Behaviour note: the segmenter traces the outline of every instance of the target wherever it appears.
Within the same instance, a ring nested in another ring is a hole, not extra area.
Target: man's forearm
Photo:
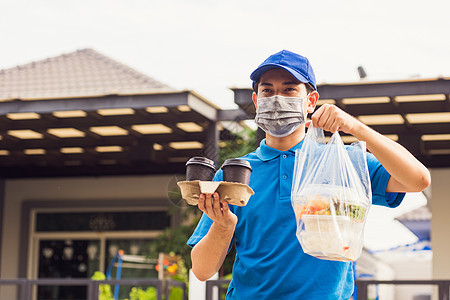
[[[208,232],[197,245],[195,245],[191,252],[192,268],[193,272],[198,279],[202,281],[208,280],[210,278],[219,270],[222,265],[225,258],[234,233],[235,226],[226,228],[220,226],[213,222],[209,231]]]
[[[387,192],[416,192],[421,191],[427,187],[430,183],[430,176],[429,172],[412,154],[399,144],[385,137],[361,123],[353,135],[358,139],[366,141],[367,148],[371,151],[389,173],[392,176],[388,186]]]

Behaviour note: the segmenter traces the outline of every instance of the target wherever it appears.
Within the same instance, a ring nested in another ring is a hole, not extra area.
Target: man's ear
[[[314,91],[310,93],[308,99],[307,98],[308,104],[307,109],[307,113],[313,113],[316,105],[317,105],[318,99],[319,99],[319,95],[317,91]]]
[[[256,109],[257,107],[257,95],[254,91],[252,94],[252,100],[255,106]]]

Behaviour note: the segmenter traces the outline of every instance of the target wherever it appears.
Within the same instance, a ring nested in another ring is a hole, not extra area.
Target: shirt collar
[[[279,156],[283,153],[292,152],[290,153],[295,153],[295,150],[300,149],[301,149],[303,143],[302,139],[298,144],[294,146],[290,149],[286,151],[282,151],[271,147],[266,145],[266,139],[264,139],[260,142],[260,146],[256,151],[257,157],[263,161],[267,161],[275,158]]]

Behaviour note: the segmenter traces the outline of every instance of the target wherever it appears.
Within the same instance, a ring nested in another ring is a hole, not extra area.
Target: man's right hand
[[[212,194],[201,194],[199,198],[198,207],[201,211],[205,213],[211,220],[213,220],[216,226],[219,226],[226,230],[234,229],[237,223],[237,216],[229,210],[228,202],[224,201],[220,201],[219,194],[216,192]]]
[[[213,222],[208,232],[193,248],[191,252],[192,270],[197,278],[202,281],[210,279],[221,267],[225,258],[234,234],[235,228],[238,220],[236,215],[229,210],[228,202],[224,201],[220,202],[219,198],[219,194],[216,192],[212,194],[200,194],[198,206],[200,210],[206,214]]]

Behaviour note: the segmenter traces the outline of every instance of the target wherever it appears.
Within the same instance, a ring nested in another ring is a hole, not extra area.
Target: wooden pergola
[[[318,107],[325,103],[334,104],[352,115],[382,134],[398,142],[405,147],[429,168],[450,167],[450,78],[437,78],[435,79],[428,79],[382,82],[362,82],[343,84],[324,84],[318,85],[318,91],[320,95]],[[252,89],[233,89],[236,103],[251,116],[255,114],[254,106],[251,100]],[[352,137],[343,135],[344,141],[351,141]]]
[[[71,176],[95,176],[145,174],[176,174],[185,172],[185,163],[190,157],[199,155],[206,156],[217,161],[219,139],[230,137],[228,129],[217,122],[224,120],[233,120],[246,114],[240,110],[225,111],[193,91],[178,91],[91,49],[84,49],[0,71],[0,178]]]
[[[5,70],[0,70],[0,178],[33,177],[123,175],[134,174],[173,174],[185,171],[185,162],[192,156],[201,155],[217,160],[220,139],[226,138],[227,129],[219,123],[223,120],[237,124],[241,121],[254,118],[255,110],[251,97],[252,89],[233,89],[238,109],[224,110],[192,91],[176,91],[91,49],[86,49]],[[450,167],[450,78],[436,78],[385,82],[365,82],[334,84],[322,84],[317,87],[320,97],[318,106],[327,103],[335,104],[379,132],[403,145],[428,167]],[[355,138],[343,135],[344,142],[350,142]]]
[[[183,171],[185,162],[192,156],[201,155],[217,158],[219,134],[216,124],[220,116],[218,108],[191,91],[169,93],[122,96],[112,96],[71,99],[61,99],[26,101],[20,100],[0,102],[0,177],[76,176],[91,175],[158,174],[168,174]]]

